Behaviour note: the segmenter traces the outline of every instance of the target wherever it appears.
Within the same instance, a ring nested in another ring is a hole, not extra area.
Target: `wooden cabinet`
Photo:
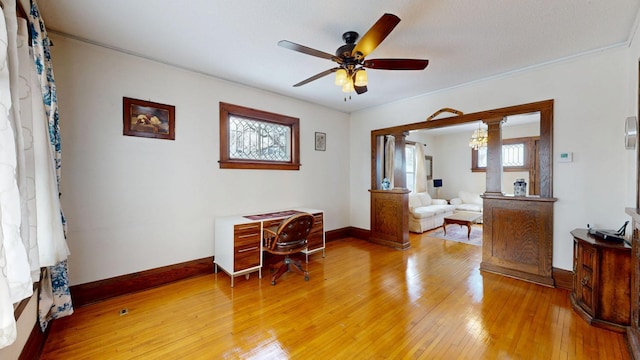
[[[243,275],[248,278],[251,272],[258,272],[260,279],[263,262],[261,243],[263,228],[277,227],[286,216],[270,216],[266,213],[257,220],[253,220],[246,216],[230,216],[215,218],[215,233],[214,244],[215,248],[214,265],[215,273],[220,268],[231,277],[231,287],[234,287],[234,278]],[[314,217],[314,224],[308,239],[308,248],[304,252],[308,260],[309,255],[322,250],[324,257],[325,243],[323,215],[322,210],[300,208],[291,210],[311,213]],[[283,213],[280,211],[273,214]]]
[[[571,232],[574,239],[574,256],[573,260],[574,280],[573,290],[570,296],[573,307],[584,319],[592,325],[623,333],[626,327],[630,324],[631,308],[630,298],[631,286],[631,247],[622,241],[622,243],[602,241],[590,235],[586,229],[576,229]]]

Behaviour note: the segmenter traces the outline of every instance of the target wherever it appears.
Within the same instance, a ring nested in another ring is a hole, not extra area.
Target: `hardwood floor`
[[[590,326],[571,309],[568,292],[479,271],[482,248],[411,233],[411,248],[402,252],[352,238],[327,243],[326,259],[319,254],[311,255],[309,266],[310,282],[295,272],[284,274],[275,286],[271,285],[267,270],[261,280],[254,273],[248,280],[239,276],[231,289],[229,276],[222,272],[190,279],[76,309],[74,315],[54,321],[41,359],[382,359],[630,359],[623,335]],[[120,315],[121,309],[128,309],[128,314]]]

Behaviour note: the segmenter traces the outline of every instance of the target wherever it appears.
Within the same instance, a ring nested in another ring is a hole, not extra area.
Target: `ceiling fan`
[[[343,92],[348,93],[354,91],[358,94],[366,93],[368,80],[365,69],[394,70],[424,70],[430,61],[421,59],[412,59],[390,58],[365,60],[366,56],[370,54],[387,37],[400,21],[400,18],[393,14],[385,13],[365,34],[356,44],[359,34],[354,31],[345,32],[342,37],[346,44],[339,47],[334,55],[285,40],[278,41],[278,45],[285,48],[306,54],[330,60],[338,64],[339,66],[323,71],[292,86],[297,87],[301,86],[335,72],[336,74],[335,84],[341,86]]]

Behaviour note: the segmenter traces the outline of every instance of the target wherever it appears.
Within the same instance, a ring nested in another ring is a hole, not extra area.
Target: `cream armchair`
[[[483,213],[483,200],[478,193],[473,193],[464,191],[460,191],[458,194],[459,197],[450,200],[450,204],[455,206],[455,211],[463,211]]]

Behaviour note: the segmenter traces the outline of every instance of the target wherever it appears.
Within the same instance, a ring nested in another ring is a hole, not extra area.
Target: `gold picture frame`
[[[427,155],[425,156],[426,166],[426,179],[428,180],[432,180],[433,176],[433,157],[429,155]]]
[[[130,98],[123,96],[123,135],[130,136],[153,138],[160,139],[175,140],[175,106]]]

